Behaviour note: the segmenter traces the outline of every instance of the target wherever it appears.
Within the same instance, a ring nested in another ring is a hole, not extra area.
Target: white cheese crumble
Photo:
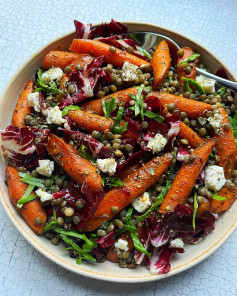
[[[40,107],[39,96],[39,92],[33,92],[35,93],[30,93],[27,98],[28,100],[28,106],[30,107],[34,107],[34,109],[36,112],[40,112]]]
[[[44,191],[40,188],[41,189],[36,190],[35,192],[38,197],[40,197],[40,201],[42,202],[51,201],[52,199],[52,195]]]
[[[148,192],[144,192],[143,195],[142,195],[138,197],[134,200],[132,201],[132,205],[136,211],[140,212],[138,213],[143,213],[151,206],[151,202],[149,197],[149,193]]]
[[[56,67],[54,68],[52,68],[42,74],[42,80],[46,83],[48,83],[52,81],[57,80],[59,83],[64,75],[64,73],[61,68]]]
[[[42,175],[47,177],[51,177],[52,173],[54,170],[54,161],[50,161],[49,159],[44,159],[46,160],[39,160],[39,165],[36,169],[37,172]]]
[[[220,190],[224,185],[225,185],[226,181],[224,174],[224,168],[216,165],[211,165],[207,167],[205,171],[205,185],[210,189],[216,191]]]
[[[150,140],[148,143],[147,148],[151,149],[153,152],[153,154],[156,153],[160,152],[165,146],[167,143],[167,139],[162,136],[161,134],[157,133],[154,138],[155,139]]]
[[[110,176],[114,174],[116,172],[117,164],[115,160],[116,159],[110,158],[106,159],[97,159],[97,162],[96,162],[99,169],[101,171],[104,173],[108,173]]]
[[[128,242],[126,240],[120,239],[114,244],[115,248],[126,251],[128,251]]]
[[[182,239],[181,238],[177,238],[175,239],[170,241],[170,247],[173,248],[183,248],[184,247],[184,243]]]
[[[215,80],[208,78],[202,75],[200,75],[196,77],[196,81],[202,86],[206,93],[214,93],[215,91]]]
[[[123,65],[122,69],[122,73],[121,75],[123,80],[126,81],[134,81],[137,76],[137,71],[138,67],[137,66],[132,64],[128,62],[125,62]]]
[[[210,124],[213,128],[214,129],[218,131],[220,127],[222,118],[217,112],[213,117],[209,117],[208,120]]]
[[[58,108],[60,107],[56,106],[52,108],[50,110],[49,108],[48,114],[46,119],[47,123],[52,124],[61,125],[61,124],[66,122],[67,121],[63,118],[62,117],[62,111]]]

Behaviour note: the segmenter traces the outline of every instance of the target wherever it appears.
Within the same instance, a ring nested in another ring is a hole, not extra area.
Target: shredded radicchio
[[[113,231],[110,232],[106,235],[97,240],[97,241],[100,245],[101,246],[104,248],[110,247],[110,246],[114,245],[115,241],[115,238],[116,230],[114,227]]]
[[[190,154],[188,148],[188,146],[187,145],[183,145],[179,140],[177,144],[178,152],[176,158],[179,161],[183,163],[184,162],[185,156],[189,156]]]
[[[221,68],[220,68],[217,70],[215,75],[219,76],[220,77],[228,80],[229,79],[228,75],[226,71],[222,66]]]
[[[146,250],[148,250],[149,243],[150,239],[148,230],[146,221],[144,222],[142,226],[142,228],[141,232],[139,236],[139,239]],[[134,256],[136,264],[141,264],[145,256],[145,253],[143,253],[135,249]]]
[[[0,131],[1,136],[2,140],[2,145],[6,151],[8,149],[8,155],[12,160],[16,167],[24,167],[27,169],[33,169],[38,166],[38,160],[43,159],[46,152],[46,147],[47,143],[48,135],[51,131],[49,129],[45,129],[29,128],[25,127],[21,128],[13,126],[14,125],[9,125],[5,131]]]

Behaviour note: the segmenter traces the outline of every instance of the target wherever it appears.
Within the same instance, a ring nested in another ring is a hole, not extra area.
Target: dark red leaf
[[[115,241],[115,235],[116,231],[114,227],[113,231],[110,232],[106,235],[97,240],[97,241],[103,248],[107,248],[113,245],[114,245]]]

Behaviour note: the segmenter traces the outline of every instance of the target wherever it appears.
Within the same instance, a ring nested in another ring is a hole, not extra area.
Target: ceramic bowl
[[[58,246],[56,247],[51,244],[49,240],[41,236],[37,236],[28,226],[12,204],[9,199],[4,174],[5,166],[2,153],[0,156],[0,194],[1,202],[7,214],[12,222],[18,230],[32,246],[49,259],[67,269],[81,275],[97,279],[118,282],[128,282],[132,283],[159,280],[181,272],[199,263],[209,256],[223,244],[233,232],[237,225],[237,219],[236,215],[237,209],[237,202],[228,211],[221,215],[216,224],[216,229],[212,232],[200,243],[196,245],[185,245],[185,254],[176,254],[171,261],[171,269],[168,274],[158,275],[151,275],[146,267],[139,267],[133,270],[129,269],[122,269],[116,264],[109,262],[94,264],[88,263],[84,263],[77,265],[75,259],[70,258],[67,251],[62,251],[63,247]],[[10,123],[13,110],[16,104],[19,94],[23,89],[26,83],[34,74],[36,69],[41,66],[44,56],[51,50],[68,50],[70,43],[75,36],[75,32],[71,32],[62,36],[43,47],[36,53],[30,57],[11,79],[1,97],[0,102],[0,129],[4,129]],[[235,80],[233,75],[226,66],[211,53],[201,45],[178,33],[150,24],[144,23],[126,22],[129,31],[148,31],[160,33],[168,36],[175,40],[181,46],[188,46],[200,53],[202,63],[206,64],[213,74],[219,67],[225,67],[231,79]]]

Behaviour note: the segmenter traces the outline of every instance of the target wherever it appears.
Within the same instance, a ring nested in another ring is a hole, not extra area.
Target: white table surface
[[[0,0],[0,92],[2,92],[7,82],[17,69],[26,59],[43,45],[59,35],[74,29],[73,20],[76,19],[85,23],[107,21],[111,19],[149,22],[178,31],[201,43],[219,57],[231,70],[237,76],[237,33],[237,1],[233,0],[187,1],[189,0],[169,1],[141,0],[97,1],[41,0]],[[81,295],[85,296],[114,295],[143,296],[160,295],[237,295],[237,231],[232,235],[227,242],[206,260],[193,268],[180,274],[158,282],[142,284],[118,284],[89,279],[72,273],[64,269],[45,258],[37,251],[19,234],[6,215],[0,204],[0,296],[24,295],[41,296],[41,295],[70,296]]]

